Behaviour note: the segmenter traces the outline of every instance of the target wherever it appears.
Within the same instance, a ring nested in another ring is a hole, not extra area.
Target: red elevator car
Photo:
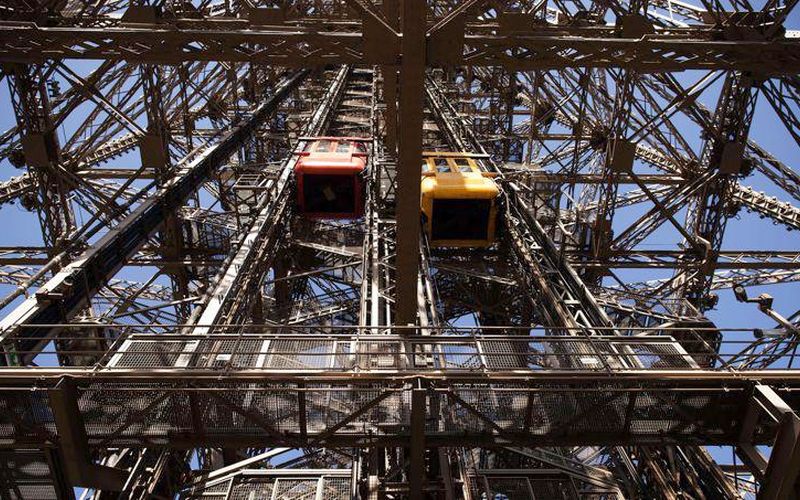
[[[319,137],[314,139],[302,154],[295,167],[297,187],[297,202],[300,212],[310,217],[350,219],[362,216],[364,211],[364,173],[368,155],[365,139],[349,137]]]

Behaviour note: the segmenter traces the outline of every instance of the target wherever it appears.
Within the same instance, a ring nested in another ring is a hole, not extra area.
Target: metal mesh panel
[[[211,391],[183,392],[163,390],[139,390],[135,387],[92,389],[86,390],[79,401],[88,435],[97,441],[112,436],[117,442],[127,442],[127,436],[164,437],[177,433],[193,433],[192,411],[202,423],[206,434],[258,436],[273,432],[300,432],[297,387],[289,387],[285,390],[263,389],[257,383],[244,386],[217,388]],[[324,386],[304,388],[308,432],[320,432],[339,423],[372,402],[386,390],[379,388],[351,389],[347,387]],[[338,432],[385,432],[382,427],[403,425],[408,422],[410,396],[405,393],[392,393],[343,426]]]
[[[94,382],[85,387],[79,385],[79,409],[91,445],[138,446],[163,445],[174,439],[235,438],[270,441],[286,433],[300,435],[300,394],[304,395],[306,429],[310,437],[335,426],[338,437],[374,435],[407,436],[411,410],[409,386],[401,390],[365,383],[309,384],[303,387],[273,382],[226,382],[220,379],[175,384],[155,383]],[[656,442],[668,437],[690,436],[727,442],[737,437],[738,419],[748,403],[741,390],[713,391],[668,387],[647,389],[592,385],[536,388],[498,383],[489,385],[447,382],[447,387],[433,388],[428,394],[426,429],[431,436],[446,437],[465,434],[495,435],[499,432],[571,442],[590,433],[599,439],[619,437],[619,432]],[[34,442],[53,440],[56,433],[46,388],[0,394],[0,420],[5,444],[26,440]],[[755,441],[762,444],[773,437],[768,427],[758,426]],[[791,405],[798,399],[784,391]]]
[[[122,368],[141,368],[172,367],[187,344],[187,341],[174,341],[164,340],[160,341],[140,340],[132,340],[127,346],[126,350],[120,353],[114,366]]]
[[[522,391],[506,391],[498,392],[489,387],[454,389],[453,394],[459,399],[449,398],[444,395],[439,395],[439,404],[449,409],[452,418],[447,425],[448,430],[468,429],[477,432],[490,432],[495,426],[508,430],[521,429],[524,422],[523,418],[528,402],[527,393]]]
[[[203,416],[204,424],[207,432],[222,435],[231,434],[233,429],[236,434],[257,435],[273,432],[299,432],[299,425],[297,392],[291,391],[261,390],[257,385],[252,385],[252,391],[248,387],[232,388],[201,399],[208,407]]]
[[[287,500],[316,499],[318,490],[323,500],[350,500],[350,476],[335,475],[331,476],[325,475],[301,474],[305,471],[300,470],[300,477],[278,477],[270,476],[266,470],[249,471],[243,470],[223,482],[187,493],[181,498],[190,499],[216,498],[230,500],[252,500],[271,499],[273,494],[279,499]],[[230,486],[230,494],[227,493]]]
[[[281,478],[277,480],[276,493],[278,499],[285,500],[315,500],[318,483],[317,478],[311,479],[287,479]]]
[[[245,482],[236,482],[233,486],[228,500],[252,500],[271,499],[272,497],[275,479],[259,479],[249,480]]]
[[[386,393],[384,388],[348,390],[339,390],[333,388],[326,390],[310,390],[306,396],[307,419],[309,432],[322,432],[326,429],[338,424]],[[357,417],[350,420],[339,432],[343,433],[352,432],[371,432],[383,434],[392,426],[405,425],[409,421],[410,397],[407,392],[390,394]]]
[[[357,364],[359,368],[366,369],[382,369],[397,368],[401,366],[401,344],[395,341],[367,341],[358,343],[357,350]]]
[[[232,367],[233,368],[248,368],[255,367],[259,352],[262,348],[263,341],[256,339],[240,339],[233,337],[229,339],[213,339],[201,341],[197,350],[198,354],[198,365],[216,368]]]
[[[180,497],[182,499],[216,499],[220,500],[229,498],[228,495],[228,491],[231,486],[233,479],[227,479],[223,481],[209,486],[197,486],[192,488],[187,492],[182,493]]]
[[[613,365],[613,356],[609,355],[611,351],[608,346],[597,342],[592,343],[586,340],[558,338],[559,339],[542,340],[530,343],[531,346],[536,348],[537,353],[541,353],[539,358],[532,358],[544,367],[551,368],[592,370],[604,368],[604,361]]]
[[[447,343],[440,347],[441,355],[434,358],[439,362],[437,367],[448,369],[476,369],[481,368],[482,364],[478,350],[474,343]]]
[[[712,395],[683,396],[666,393],[659,394],[648,391],[637,395],[634,414],[631,425],[632,433],[667,432],[696,433],[700,428],[697,421],[702,421],[702,426],[707,431],[717,428],[714,433],[725,431],[723,419],[718,415],[728,409],[723,405],[714,402],[718,399]],[[717,420],[719,424],[715,425],[713,420]]]
[[[636,343],[624,343],[624,345],[644,368],[653,369],[693,368],[693,364],[687,354],[679,344],[672,342],[656,342]]]
[[[227,480],[224,482],[206,487],[203,492],[205,494],[214,494],[212,495],[221,494],[227,494],[228,489],[231,485],[230,484],[231,480]]]
[[[42,484],[38,485],[30,484],[16,484],[14,490],[8,492],[12,500],[47,500],[51,499],[55,500],[59,498],[53,486]]]
[[[519,499],[563,500],[575,498],[588,499],[594,498],[608,500],[615,500],[617,495],[605,492],[596,497],[585,492],[577,493],[569,480],[565,478],[547,477],[529,477],[470,475],[468,481],[470,490],[475,498],[512,500]]]
[[[0,393],[0,442],[10,444],[17,438],[27,435],[36,435],[41,438],[41,431],[51,434],[55,434],[55,426],[52,412],[49,406],[49,399],[46,391],[14,391],[5,390]]]
[[[350,478],[336,477],[335,478],[327,477],[323,479],[322,492],[322,498],[326,500],[350,500]]]
[[[527,367],[528,363],[528,344],[516,341],[482,341],[480,344],[483,349],[483,354],[488,367],[494,369],[515,369]]]
[[[83,394],[79,401],[79,407],[83,415],[85,428],[88,436],[106,437],[114,435],[121,437],[132,436],[159,437],[178,430],[191,430],[191,412],[194,406],[188,394],[170,391],[168,387],[130,385],[119,388],[96,384],[89,387]]]
[[[530,485],[535,499],[566,500],[576,498],[574,490],[569,481],[556,479],[538,479],[530,478]],[[581,494],[580,498],[584,498]]]
[[[529,427],[526,432],[536,435],[579,435],[586,432],[609,433],[631,432],[635,434],[656,435],[662,433],[695,434],[700,431],[721,434],[727,433],[729,429],[721,412],[727,411],[736,412],[735,400],[723,405],[719,395],[691,394],[673,395],[668,392],[659,393],[657,398],[653,393],[595,389],[586,391],[577,391],[566,388],[562,391],[534,392],[493,387],[477,388],[470,387],[453,391],[466,405],[442,395],[438,396],[441,404],[447,404],[451,418],[446,423],[446,429],[453,431],[465,430],[482,433],[491,431],[496,426],[508,432],[523,432],[527,415]],[[526,412],[529,396],[534,411]]]
[[[14,500],[46,500],[59,498],[51,474],[50,467],[44,452],[37,450],[0,451],[0,497]]]
[[[549,392],[537,394],[534,404],[538,412],[546,413],[547,420],[541,422],[541,426],[532,426],[532,433],[587,432],[595,431],[604,432],[621,432],[624,426],[627,392],[621,392],[596,390],[584,392]]]
[[[291,339],[287,340],[271,340],[269,350],[270,354],[266,362],[266,367],[274,369],[321,369],[334,367],[335,353],[333,340],[304,340]]]
[[[192,355],[183,360],[191,365],[214,368],[232,368],[259,367],[280,370],[325,369],[349,369],[355,366],[364,370],[429,368],[456,370],[487,368],[492,370],[551,369],[579,370],[632,369],[695,369],[692,359],[676,341],[655,341],[651,337],[610,341],[604,338],[587,339],[562,337],[521,339],[472,338],[461,341],[452,338],[408,341],[367,336],[343,336],[316,338],[283,338],[272,336],[218,334],[209,337],[175,340],[154,339],[138,334],[124,344],[124,350],[112,357],[111,368],[146,368],[169,367],[181,362],[180,353],[192,345]]]
[[[531,499],[531,491],[526,478],[522,477],[511,477],[507,478],[488,478],[487,482],[489,486],[488,498],[502,498],[510,500],[527,500]],[[541,497],[544,498],[559,498],[557,497]]]

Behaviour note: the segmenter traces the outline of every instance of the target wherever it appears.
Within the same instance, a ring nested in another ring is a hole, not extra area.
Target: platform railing
[[[209,369],[213,370],[252,369],[271,371],[310,370],[320,372],[348,372],[412,371],[417,372],[594,371],[616,372],[650,370],[690,370],[735,371],[757,369],[793,369],[798,340],[791,336],[756,338],[752,330],[704,328],[626,328],[631,335],[593,335],[581,330],[508,327],[461,328],[457,327],[429,328],[431,335],[423,336],[408,335],[410,327],[363,328],[353,326],[263,325],[217,325],[214,334],[199,335],[179,334],[180,325],[106,325],[87,323],[63,325],[62,338],[69,339],[57,349],[53,343],[41,353],[39,367],[48,369],[47,357],[57,354],[90,361],[95,370],[166,369]],[[190,359],[185,356],[178,364],[180,354],[190,344],[195,346]],[[37,370],[37,367],[20,367],[19,370]],[[7,350],[13,348],[13,339],[9,339]],[[147,333],[159,328],[165,333]]]

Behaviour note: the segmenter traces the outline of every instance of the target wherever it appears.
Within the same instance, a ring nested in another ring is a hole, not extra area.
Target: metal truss
[[[382,49],[372,44],[400,45],[399,34],[369,15],[366,22],[374,24],[363,32],[346,23],[329,25],[323,32],[312,23],[307,27],[301,22],[291,28],[266,26],[252,18],[238,20],[235,24],[205,19],[200,21],[159,19],[157,23],[123,18],[115,22],[108,19],[64,19],[62,26],[46,27],[9,22],[3,27],[0,54],[6,60],[24,62],[38,61],[48,57],[166,63],[219,60],[292,66],[305,64],[354,63],[367,58],[376,63],[394,64],[398,62],[391,50]],[[645,72],[653,69],[672,71],[691,69],[755,70],[771,74],[793,74],[800,66],[797,50],[799,43],[793,40],[748,40],[747,35],[731,35],[719,30],[696,28],[669,29],[632,17],[629,23],[633,26],[604,30],[602,26],[561,28],[539,24],[533,31],[534,14],[523,15],[497,21],[465,26],[463,16],[455,16],[432,28],[428,44],[440,50],[435,57],[438,63],[462,63],[472,66],[504,66],[519,70],[541,70],[580,66],[589,67],[628,67]],[[447,47],[446,37],[460,35],[464,51]],[[158,13],[152,8],[142,18],[158,19]],[[460,22],[467,29],[459,33],[452,28]],[[745,26],[755,32],[757,27]]]
[[[0,75],[9,122],[0,135],[0,211],[41,231],[40,241],[21,241],[11,227],[0,239],[0,497],[17,499],[284,498],[400,499],[563,498],[575,499],[792,498],[797,495],[800,458],[800,376],[797,371],[798,313],[783,317],[769,296],[747,297],[746,287],[767,284],[778,299],[793,299],[788,283],[799,281],[800,177],[794,166],[800,142],[800,45],[794,0],[754,2],[580,0],[535,2],[422,0],[160,1],[8,1],[0,5]],[[500,189],[496,243],[488,248],[431,247],[420,223],[420,167],[423,151],[469,153]],[[361,137],[368,146],[364,216],[353,220],[309,219],[296,209],[295,165],[311,139],[320,136]],[[706,315],[731,288],[769,327],[718,328]],[[773,225],[789,231],[780,249],[758,235]],[[766,128],[782,139],[784,148],[767,147]],[[752,236],[746,245],[734,236],[744,224]]]

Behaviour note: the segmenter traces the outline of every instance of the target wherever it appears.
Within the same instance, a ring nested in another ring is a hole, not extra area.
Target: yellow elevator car
[[[496,200],[499,194],[499,189],[489,173],[482,172],[473,156],[463,153],[425,152],[423,156],[421,191],[421,205],[424,227],[432,247],[488,247],[494,242],[497,213]]]

